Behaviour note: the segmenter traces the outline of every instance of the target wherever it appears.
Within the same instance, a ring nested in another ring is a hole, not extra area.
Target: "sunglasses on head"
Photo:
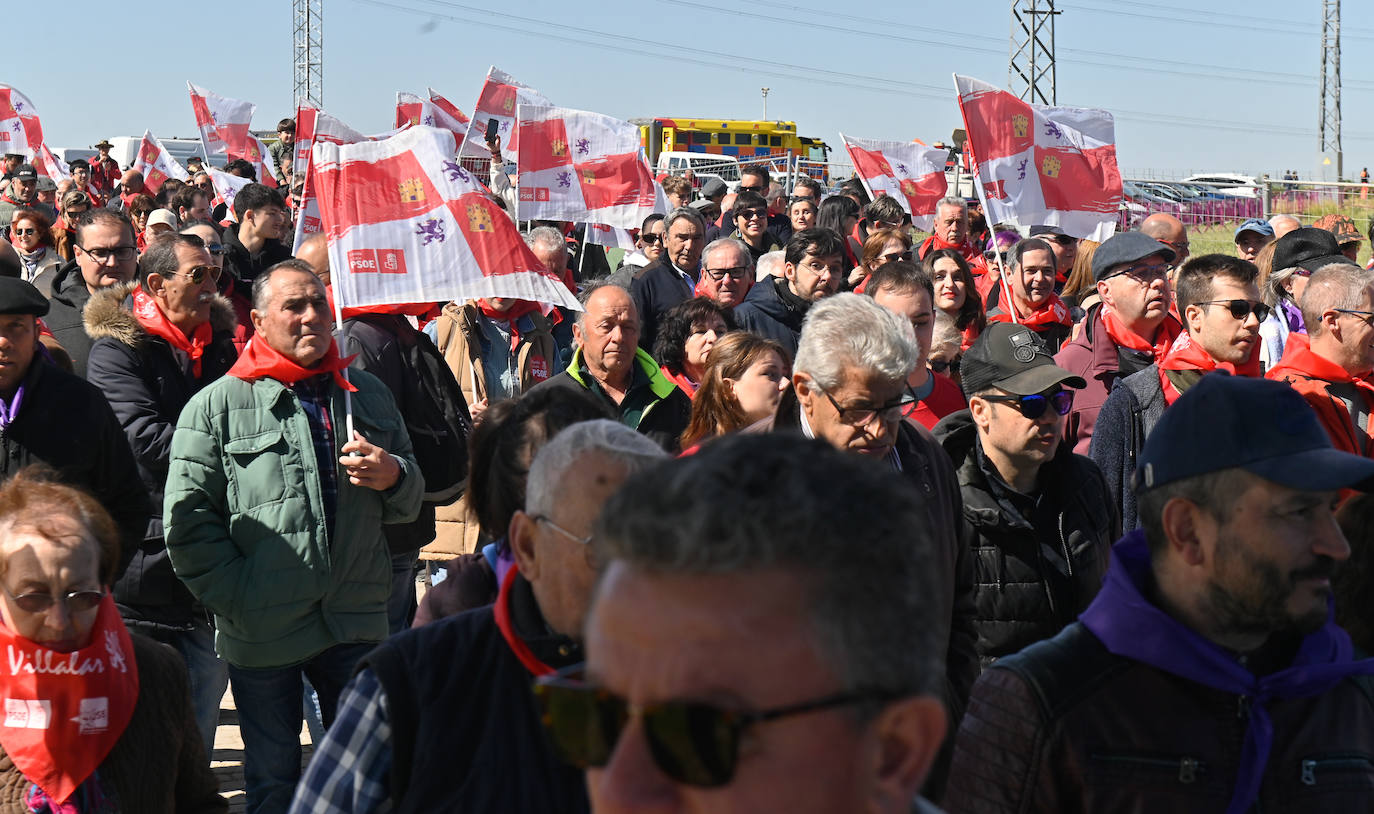
[[[1253,313],[1259,322],[1267,320],[1272,308],[1263,302],[1253,302],[1243,299],[1232,299],[1230,300],[1202,301],[1199,305],[1221,304],[1227,306],[1230,313],[1236,320],[1244,320],[1249,314]]]
[[[737,764],[741,737],[750,727],[787,717],[869,701],[891,701],[902,696],[894,693],[854,692],[833,694],[809,701],[756,712],[728,710],[697,702],[674,701],[634,708],[626,700],[606,690],[566,676],[566,671],[536,680],[534,691],[542,712],[541,720],[557,753],[566,762],[578,768],[603,767],[611,760],[621,733],[632,718],[639,717],[653,761],[660,771],[676,782],[695,787],[718,787],[731,783]]]
[[[1073,391],[1061,389],[1048,396],[1041,394],[1023,395],[985,395],[980,397],[987,401],[1012,404],[1027,419],[1039,419],[1052,405],[1057,415],[1064,416],[1072,409],[1074,397]]]

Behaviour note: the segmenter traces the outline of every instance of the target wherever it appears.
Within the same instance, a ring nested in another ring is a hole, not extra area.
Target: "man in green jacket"
[[[285,261],[254,280],[252,319],[256,333],[229,374],[197,393],[182,412],[173,438],[164,509],[167,548],[177,575],[216,618],[216,649],[228,663],[244,743],[247,810],[253,814],[286,811],[299,774],[302,678],[307,677],[318,694],[326,726],[331,725],[338,697],[359,659],[387,635],[386,605],[391,585],[391,565],[381,525],[413,521],[420,508],[424,482],[390,391],[373,376],[346,368],[330,334],[332,322],[323,284],[298,261]],[[351,417],[346,415],[345,391],[351,391]]]

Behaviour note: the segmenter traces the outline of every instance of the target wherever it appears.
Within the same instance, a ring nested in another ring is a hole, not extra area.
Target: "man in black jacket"
[[[591,529],[604,502],[625,482],[666,457],[650,440],[612,421],[601,419],[573,424],[540,449],[530,466],[524,509],[513,514],[508,535],[516,564],[500,576],[500,590],[494,605],[451,616],[392,638],[366,657],[341,698],[335,725],[328,731],[297,788],[292,811],[359,810],[354,799],[388,800],[396,811],[496,811],[579,814],[589,809],[581,773],[557,759],[539,725],[540,715],[529,687],[532,679],[581,662],[583,625],[597,575],[589,551]]]
[[[700,273],[699,264],[706,242],[705,237],[706,225],[698,211],[689,207],[682,207],[674,210],[665,217],[664,250],[660,258],[647,266],[632,281],[629,288],[640,318],[639,346],[652,354],[659,318],[675,305],[693,297]]]
[[[290,232],[290,217],[281,194],[275,189],[256,183],[247,185],[235,195],[233,205],[238,224],[223,233],[224,267],[247,291],[247,286],[263,271],[279,262],[291,258],[291,247],[285,242]]]
[[[208,615],[174,573],[163,539],[163,497],[173,435],[179,415],[194,394],[223,375],[238,358],[233,344],[234,316],[232,305],[214,292],[219,271],[201,239],[191,234],[158,236],[142,256],[138,281],[96,291],[85,311],[86,331],[93,341],[88,364],[87,379],[103,392],[119,421],[137,460],[139,477],[152,498],[152,510],[145,515],[137,551],[125,575],[114,585],[114,596],[128,627],[173,647],[188,665],[194,713],[208,755],[213,746],[220,705],[227,681],[226,667],[213,650],[214,631]]]
[[[812,304],[838,291],[847,271],[843,266],[844,239],[831,229],[813,228],[794,233],[785,250],[784,278],[763,279],[751,288],[743,303],[737,306],[733,315],[742,328],[779,343],[792,354],[796,354],[803,321]]]
[[[957,466],[966,527],[964,545],[975,559],[978,653],[984,664],[1054,635],[1070,623],[1098,592],[1117,520],[1102,475],[1092,460],[1075,454],[1063,442],[1064,416],[1072,405],[1073,388],[1084,387],[1084,380],[1057,366],[1041,340],[1026,326],[996,323],[987,327],[963,358],[963,386],[969,398],[969,409],[943,418],[933,431]]]
[[[72,360],[74,372],[83,378],[86,374],[86,360],[93,342],[85,332],[82,311],[94,292],[103,288],[131,281],[137,272],[138,256],[134,228],[126,216],[108,209],[94,208],[86,212],[78,221],[75,233],[75,259],[60,268],[52,282],[51,308],[44,323]]]

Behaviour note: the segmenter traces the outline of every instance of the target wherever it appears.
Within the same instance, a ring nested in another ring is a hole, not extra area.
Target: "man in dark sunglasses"
[[[667,458],[653,441],[614,421],[597,420],[573,424],[540,449],[530,466],[523,509],[514,513],[507,535],[516,565],[498,565],[499,592],[494,605],[443,619],[392,638],[366,657],[340,699],[337,719],[318,748],[296,792],[294,811],[377,811],[384,800],[391,810],[463,812],[507,811],[525,814],[577,814],[588,810],[583,775],[551,754],[531,686],[534,679],[582,662],[582,633],[597,575],[599,545],[593,524],[607,499],[621,486]],[[355,805],[364,796],[373,806]]]
[[[654,809],[731,814],[747,812],[927,812],[929,804],[913,802],[942,742],[946,725],[937,624],[941,611],[929,553],[937,543],[910,482],[864,460],[793,435],[735,435],[628,482],[607,505],[595,527],[597,554],[607,563],[588,619],[586,680],[553,676],[536,686],[550,739],[567,761],[587,768],[587,789],[598,814],[626,814]],[[864,551],[857,557],[851,543],[860,539]]]
[[[1122,525],[1115,536],[1135,528],[1138,520],[1136,498],[1130,483],[1134,465],[1150,433],[1168,407],[1205,375],[1216,370],[1253,377],[1261,375],[1259,360],[1259,328],[1271,309],[1261,299],[1256,283],[1258,269],[1247,261],[1229,255],[1213,254],[1192,258],[1178,274],[1175,295],[1186,333],[1177,338],[1160,361],[1122,379],[1110,394],[1097,417],[1088,453],[1102,470],[1115,505],[1119,508]]]
[[[961,365],[963,387],[968,396],[968,410],[945,417],[933,430],[958,470],[966,522],[964,543],[976,559],[978,579],[974,589],[979,656],[985,664],[1059,633],[1096,594],[1106,569],[1116,518],[1101,474],[1091,460],[1073,453],[1063,439],[1065,419],[1083,379],[1056,365],[1038,337],[1028,327],[996,323],[987,327],[964,356]]]

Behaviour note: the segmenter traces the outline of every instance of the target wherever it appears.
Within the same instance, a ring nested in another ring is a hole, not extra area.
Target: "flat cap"
[[[1103,280],[1114,266],[1129,264],[1156,254],[1163,254],[1168,262],[1172,262],[1176,256],[1175,251],[1167,245],[1141,232],[1128,231],[1116,234],[1100,245],[1093,256],[1092,265],[1094,282]]]
[[[37,316],[47,315],[49,309],[49,301],[32,284],[21,279],[10,277],[0,277],[0,314],[31,314]]]

